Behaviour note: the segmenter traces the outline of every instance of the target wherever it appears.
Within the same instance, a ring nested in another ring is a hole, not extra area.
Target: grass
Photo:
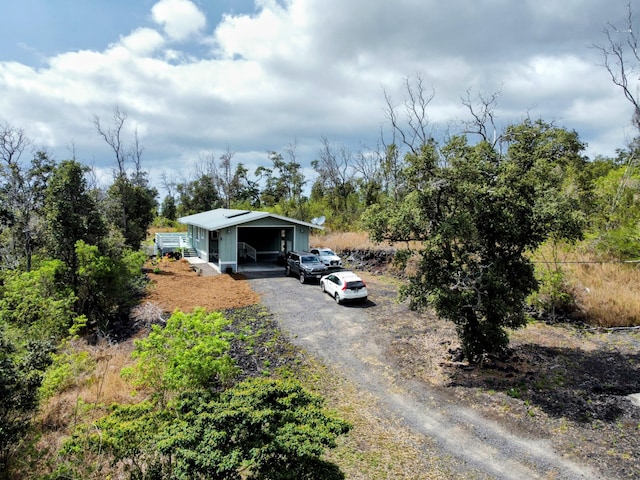
[[[572,264],[567,267],[567,274],[574,288],[574,295],[578,305],[585,314],[590,324],[599,327],[621,327],[640,326],[640,268],[634,264],[612,263],[594,264]]]

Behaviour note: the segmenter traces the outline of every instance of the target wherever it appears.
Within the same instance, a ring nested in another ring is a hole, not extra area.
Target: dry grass
[[[371,249],[404,248],[408,247],[406,242],[391,243],[385,242],[377,244],[370,240],[369,235],[365,232],[333,232],[325,234],[312,234],[310,237],[310,246],[322,246],[338,250]],[[419,242],[409,242],[410,248],[419,248]]]
[[[574,287],[574,294],[578,305],[586,315],[590,324],[601,327],[640,326],[640,268],[634,264],[607,263],[595,264],[568,264],[565,269],[570,282]]]
[[[101,416],[94,410],[113,403],[121,403],[126,404],[140,401],[140,398],[132,395],[134,389],[120,374],[121,369],[132,364],[131,353],[133,346],[133,342],[125,342],[115,345],[109,345],[105,343],[95,346],[89,345],[83,341],[77,341],[68,347],[71,350],[88,352],[95,367],[93,371],[74,376],[72,384],[62,392],[48,400],[41,410],[40,420],[44,429],[60,428],[67,430],[82,422]]]

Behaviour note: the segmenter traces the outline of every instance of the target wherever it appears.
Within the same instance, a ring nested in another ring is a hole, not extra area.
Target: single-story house
[[[287,252],[294,250],[308,250],[310,232],[312,228],[323,228],[319,225],[266,212],[220,208],[179,218],[178,222],[187,226],[187,231],[180,240],[182,249],[213,265],[221,272],[238,271],[238,266],[244,263],[270,262],[274,264],[284,259]]]

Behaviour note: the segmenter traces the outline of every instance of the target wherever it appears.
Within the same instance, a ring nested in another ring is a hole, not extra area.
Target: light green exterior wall
[[[285,230],[287,249],[301,251],[309,249],[310,227],[271,217],[267,217],[238,225],[218,230],[218,252],[219,258],[217,266],[221,272],[225,272],[228,267],[237,272],[238,258],[238,248],[239,234],[238,229],[252,229],[253,233],[258,233],[262,227],[271,235],[275,236],[262,241],[268,243],[268,250],[280,250],[281,230]],[[209,234],[208,230],[188,224],[188,236],[200,259],[209,262]]]

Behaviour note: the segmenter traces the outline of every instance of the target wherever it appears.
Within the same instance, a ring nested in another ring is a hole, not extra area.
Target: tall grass
[[[595,326],[603,327],[640,326],[640,266],[635,264],[613,263],[579,263],[565,265],[567,276],[574,288],[574,294],[577,304],[586,316],[589,323]]]

